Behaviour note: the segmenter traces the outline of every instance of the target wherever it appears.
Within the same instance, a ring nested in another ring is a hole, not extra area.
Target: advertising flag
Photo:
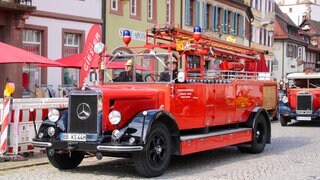
[[[96,54],[94,51],[94,45],[97,43],[102,41],[102,34],[100,26],[98,24],[94,24],[96,25],[93,25],[88,34],[87,39],[85,43],[83,54],[82,64],[81,68],[79,85],[81,87],[85,84],[93,62],[97,61],[98,57],[99,59],[99,54]]]

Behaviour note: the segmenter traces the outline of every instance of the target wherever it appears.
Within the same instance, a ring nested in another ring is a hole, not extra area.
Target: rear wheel
[[[159,176],[164,173],[168,166],[171,158],[171,139],[170,134],[167,128],[164,124],[160,123],[155,123],[152,128],[147,138],[145,148],[142,152],[133,154],[134,161],[137,172],[143,176],[148,177],[154,177]]]
[[[268,133],[267,123],[263,115],[259,115],[255,122],[253,129],[253,137],[250,147],[244,147],[238,146],[238,150],[241,152],[250,153],[255,154],[263,152],[264,149],[267,141],[267,137]]]
[[[62,153],[64,154],[55,153],[52,155],[49,154],[49,150],[47,148],[47,156],[50,162],[55,168],[60,169],[73,169],[77,167],[82,161],[84,157],[84,152],[76,151],[72,151],[69,153]]]

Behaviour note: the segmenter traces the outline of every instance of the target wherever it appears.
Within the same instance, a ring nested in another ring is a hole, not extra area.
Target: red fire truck
[[[102,44],[97,44],[96,53],[101,53],[100,85],[92,87],[83,87],[72,92],[69,97],[69,108],[62,110],[51,110],[47,120],[43,122],[33,144],[37,146],[46,148],[48,158],[52,165],[59,169],[70,169],[75,168],[80,164],[86,153],[95,154],[98,160],[105,156],[112,156],[133,158],[137,172],[143,176],[154,177],[163,174],[167,168],[172,155],[184,155],[234,145],[242,152],[253,153],[261,153],[271,140],[271,132],[270,117],[276,113],[277,101],[277,85],[268,73],[258,73],[258,65],[263,59],[263,55],[253,49],[202,35],[200,27],[195,27],[193,33],[171,26],[155,26],[147,31],[146,44],[142,47],[128,47],[130,40],[130,31],[123,31],[123,38],[127,46],[119,49],[113,55],[106,55]],[[130,60],[133,67],[132,78],[129,82],[122,82],[116,81],[119,71],[107,69],[110,64],[121,63],[125,66]],[[161,81],[161,71],[169,73],[169,81]],[[173,62],[178,64],[178,72],[166,68],[173,66]]]
[[[310,72],[308,69],[307,72],[301,72],[289,73],[286,77],[284,87],[285,87],[282,98],[280,96],[279,106],[279,110],[280,122],[282,126],[288,126],[286,125],[292,121],[290,120],[303,121],[311,121],[320,120],[320,72]]]

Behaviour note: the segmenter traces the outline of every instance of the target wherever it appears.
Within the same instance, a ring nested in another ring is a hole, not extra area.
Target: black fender
[[[48,137],[46,130],[51,126],[57,128],[58,131],[56,132],[65,132],[66,130],[67,119],[68,115],[68,111],[67,110],[63,110],[61,115],[58,121],[57,122],[53,122],[51,121],[47,118],[42,122],[39,128],[38,133],[43,133],[44,135],[44,137]]]
[[[267,126],[268,132],[267,143],[271,143],[271,125],[270,118],[267,111],[262,107],[255,107],[251,112],[251,113],[246,124],[247,124],[248,127],[254,128],[255,122],[260,114],[262,114],[265,118]]]
[[[180,136],[178,126],[175,119],[168,111],[157,109],[153,110],[148,110],[141,112],[133,118],[131,122],[128,125],[124,133],[125,134],[129,134],[139,139],[140,140],[140,144],[145,144],[147,136],[149,133],[153,124],[156,122],[162,122],[168,129],[172,138],[173,147],[173,152],[174,154],[178,154],[180,150]]]

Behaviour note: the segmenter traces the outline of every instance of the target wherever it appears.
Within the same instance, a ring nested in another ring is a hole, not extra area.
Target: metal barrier
[[[47,115],[49,109],[54,108],[68,108],[68,98],[30,98],[28,99],[12,99],[12,103],[8,112],[11,117],[8,121],[9,128],[8,131],[1,131],[1,137],[7,133],[9,134],[7,141],[7,147],[2,154],[10,154],[17,155],[24,152],[28,152],[33,151],[32,140],[36,135],[35,128],[37,131],[41,123]],[[0,111],[4,112],[6,101],[1,99],[0,102]],[[5,116],[1,115],[1,121],[2,125],[6,125],[2,123]],[[33,121],[35,121],[36,127],[34,127]],[[5,139],[1,139],[1,142],[6,140]],[[5,113],[0,113],[1,114]]]

